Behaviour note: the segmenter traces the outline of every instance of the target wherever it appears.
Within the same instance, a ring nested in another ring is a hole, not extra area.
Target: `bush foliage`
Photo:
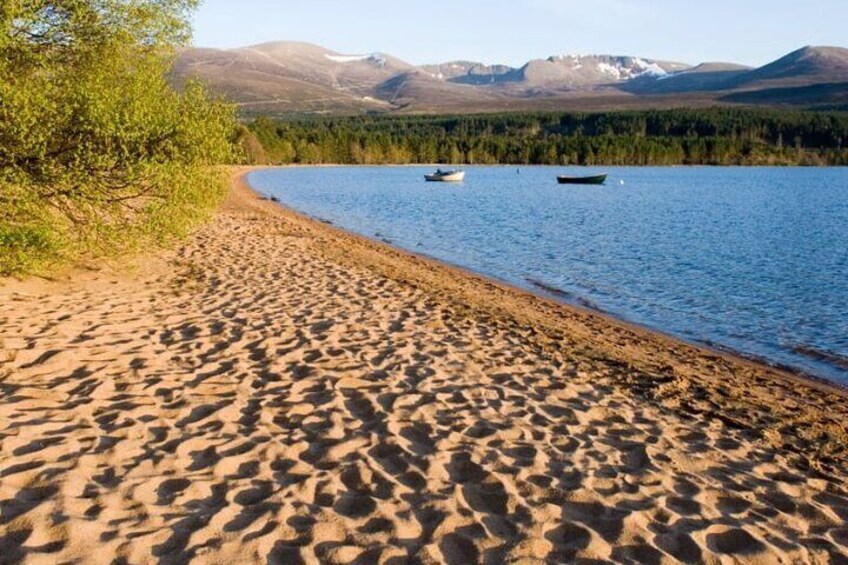
[[[195,0],[64,0],[49,3],[35,0],[6,0],[0,8],[0,275],[30,270],[47,261],[90,253],[114,252],[153,238],[160,239],[183,233],[222,195],[222,178],[211,166],[231,160],[234,111],[230,106],[211,99],[200,85],[191,83],[178,93],[165,80],[176,48],[188,38],[187,18]]]

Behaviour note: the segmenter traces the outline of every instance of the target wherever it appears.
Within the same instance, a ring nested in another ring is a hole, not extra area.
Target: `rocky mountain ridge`
[[[275,42],[230,50],[191,48],[180,51],[172,76],[179,83],[193,76],[209,84],[212,89],[235,101],[248,113],[308,112],[345,113],[403,111],[416,112],[491,111],[519,109],[603,109],[739,103],[733,99],[743,93],[755,104],[788,104],[802,107],[848,102],[848,49],[833,47],[804,47],[758,69],[730,63],[703,63],[697,66],[630,56],[594,55],[558,55],[530,61],[520,67],[465,61],[416,66],[384,53],[346,54],[308,43]],[[780,97],[770,97],[768,92],[780,90]]]

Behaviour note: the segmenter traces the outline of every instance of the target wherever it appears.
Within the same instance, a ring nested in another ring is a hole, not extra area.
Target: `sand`
[[[592,313],[578,310],[313,222],[262,199],[239,181],[217,215],[178,249],[144,257],[135,269],[120,265],[73,273],[61,281],[3,281],[0,300],[0,562],[55,563],[312,563],[534,563],[602,560],[655,563],[848,563],[848,398],[840,390],[746,361],[695,347]]]

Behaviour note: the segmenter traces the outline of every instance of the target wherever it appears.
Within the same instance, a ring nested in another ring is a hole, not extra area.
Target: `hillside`
[[[794,87],[803,87],[819,84],[848,82],[848,49],[835,47],[812,47],[808,46],[793,52],[769,64],[741,75],[731,82],[731,86],[749,89],[757,88]]]
[[[848,49],[833,47],[805,47],[757,69],[726,62],[694,65],[629,56],[593,55],[562,55],[532,60],[519,67],[463,61],[417,66],[383,53],[345,54],[307,43],[276,42],[229,50],[198,48],[184,49],[179,55],[172,76],[178,84],[193,76],[209,84],[213,90],[235,101],[245,114],[415,112],[466,112],[528,110],[598,110],[647,108],[700,107],[714,105],[785,105],[801,107],[842,104],[848,96]]]

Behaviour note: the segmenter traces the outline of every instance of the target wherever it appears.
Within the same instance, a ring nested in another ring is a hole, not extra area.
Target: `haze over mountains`
[[[177,83],[194,76],[209,84],[211,88],[237,102],[245,113],[323,112],[328,113],[395,112],[456,112],[546,109],[598,109],[697,106],[729,104],[788,105],[800,107],[848,107],[848,49],[836,47],[805,47],[758,69],[730,63],[704,63],[697,66],[628,56],[590,55],[563,55],[530,61],[521,67],[460,61],[418,67],[386,54],[346,55],[308,43],[276,42],[229,50],[192,48],[181,51],[173,72]]]

